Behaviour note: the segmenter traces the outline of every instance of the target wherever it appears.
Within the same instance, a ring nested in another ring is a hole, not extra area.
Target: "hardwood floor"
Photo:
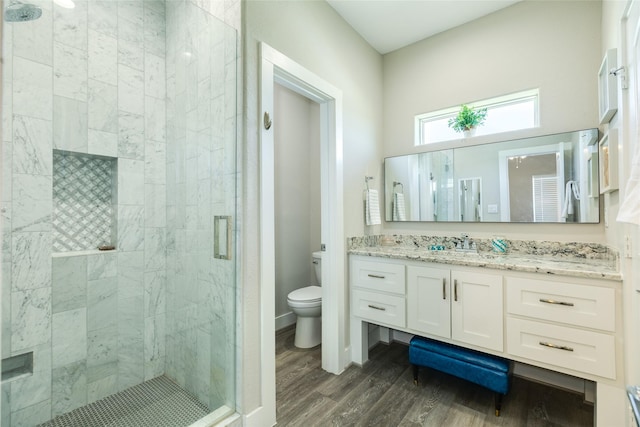
[[[309,350],[298,349],[293,345],[294,329],[279,331],[276,337],[276,365],[277,421],[279,426],[434,426],[442,427],[458,426],[593,426],[593,405],[583,403],[583,396],[514,377],[510,393],[504,398],[500,417],[494,417],[493,393],[487,389],[449,375],[426,368],[421,369],[420,386],[414,386],[411,367],[408,362],[408,347],[402,344],[379,345],[370,351],[370,362],[363,368],[352,366],[338,377],[322,370],[320,346]]]

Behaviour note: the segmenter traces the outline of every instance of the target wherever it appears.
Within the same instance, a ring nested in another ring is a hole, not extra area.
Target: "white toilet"
[[[287,302],[293,313],[297,315],[297,320],[294,345],[299,348],[311,348],[321,344],[321,316],[322,294],[320,286],[307,286],[293,291],[288,294]],[[313,252],[313,261],[317,280],[319,285],[321,285],[321,262],[322,252]]]

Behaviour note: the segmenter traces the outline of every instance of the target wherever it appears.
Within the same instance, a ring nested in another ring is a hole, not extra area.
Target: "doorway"
[[[278,118],[273,116],[274,106],[274,87],[277,83],[319,104],[320,116],[320,157],[321,243],[324,247],[322,263],[322,369],[338,375],[350,361],[348,348],[346,344],[346,282],[345,273],[346,241],[343,222],[343,165],[342,142],[342,92],[308,70],[266,44],[260,43],[261,66],[260,75],[261,92],[259,113],[260,141],[260,257],[262,366],[261,381],[263,404],[275,421],[275,243],[274,138],[273,126],[277,124]]]
[[[543,178],[548,180],[547,188],[555,189],[553,199],[558,208],[564,200],[562,196],[565,183],[565,143],[559,143],[536,147],[531,147],[499,151],[499,161],[501,214],[501,221],[531,222],[536,220],[535,198],[535,183]],[[515,188],[528,188],[527,192],[514,191]],[[560,214],[559,210],[556,215],[559,219]],[[532,161],[532,159],[538,159],[543,161]],[[545,156],[549,156],[545,162]],[[519,181],[520,185],[514,185]]]
[[[315,275],[315,267],[312,261],[312,252],[320,251],[321,245],[320,154],[320,112],[318,103],[277,83],[274,86],[274,158],[275,232],[275,307],[276,331],[296,324],[296,316],[288,305],[288,295],[295,290],[306,287],[319,285]]]

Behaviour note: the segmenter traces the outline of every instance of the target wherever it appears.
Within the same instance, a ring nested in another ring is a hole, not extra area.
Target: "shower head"
[[[10,22],[22,22],[29,21],[37,19],[41,16],[42,12],[41,8],[37,6],[30,4],[26,4],[14,1],[5,9],[4,17],[5,21]]]

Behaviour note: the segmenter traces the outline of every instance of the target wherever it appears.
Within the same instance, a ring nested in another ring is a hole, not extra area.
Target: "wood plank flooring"
[[[276,337],[276,366],[277,418],[278,426],[434,426],[441,427],[456,426],[528,426],[532,427],[553,426],[593,426],[593,406],[583,402],[583,396],[515,377],[510,392],[504,399],[500,418],[494,416],[493,393],[487,389],[449,375],[425,368],[421,369],[420,386],[414,386],[411,367],[408,362],[408,347],[402,344],[378,345],[370,353],[370,362],[363,368],[352,366],[339,376],[321,370],[321,346],[308,350],[297,349],[293,344],[294,329],[279,331]]]

